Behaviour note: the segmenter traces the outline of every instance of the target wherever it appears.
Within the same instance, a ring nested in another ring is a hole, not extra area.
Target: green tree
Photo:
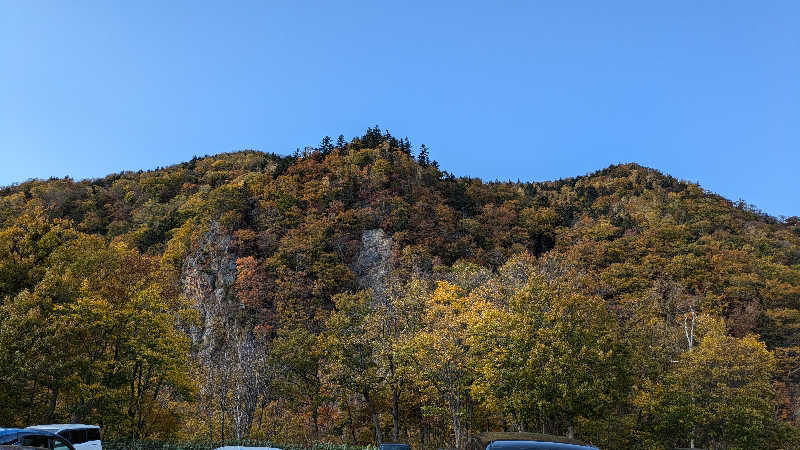
[[[464,444],[469,425],[465,414],[470,405],[469,388],[471,381],[471,371],[468,363],[467,324],[470,301],[464,294],[463,290],[448,282],[440,281],[427,299],[422,329],[417,333],[409,344],[413,350],[412,356],[417,364],[421,377],[438,392],[441,402],[437,405],[428,405],[429,414],[444,410],[449,418],[454,447],[460,447]]]
[[[362,396],[373,424],[375,444],[379,444],[384,440],[379,418],[377,402],[385,383],[385,376],[380,373],[376,358],[376,349],[381,343],[374,339],[367,322],[371,307],[371,296],[368,291],[362,291],[356,294],[340,294],[334,297],[336,308],[327,321],[326,346],[329,357],[330,375],[336,385],[343,389],[345,394]]]
[[[606,417],[624,398],[628,385],[624,374],[625,352],[616,335],[613,321],[602,299],[557,291],[547,286],[541,278],[533,277],[509,298],[507,306],[493,304],[486,301],[478,302],[470,324],[470,347],[478,374],[472,388],[473,392],[503,412],[510,415],[520,431],[540,428],[546,432],[574,436],[577,425]]]
[[[59,247],[49,258],[49,268],[33,291],[24,291],[3,307],[0,337],[3,343],[3,368],[18,368],[23,381],[15,385],[28,395],[19,398],[23,406],[37,413],[38,417],[24,416],[35,421],[80,421],[103,422],[110,436],[142,437],[168,431],[174,418],[170,405],[189,396],[193,387],[188,375],[188,338],[175,327],[185,307],[160,269],[157,259],[145,256],[122,245],[108,245],[101,238],[82,236]],[[37,398],[46,403],[46,408],[36,404]]]
[[[663,441],[672,445],[686,446],[690,440],[695,439],[695,445],[716,449],[742,448],[768,448],[773,444],[770,440],[775,429],[773,400],[774,391],[770,381],[775,368],[775,358],[755,336],[750,335],[740,339],[714,332],[704,337],[697,348],[683,353],[673,371],[666,376],[665,384],[660,394],[656,411],[656,429]]]

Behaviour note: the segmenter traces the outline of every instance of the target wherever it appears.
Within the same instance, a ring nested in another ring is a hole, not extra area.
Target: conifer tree
[[[429,157],[429,151],[426,145],[422,144],[420,148],[420,152],[417,159],[418,159],[418,163],[423,167],[427,167],[431,164]]]
[[[323,156],[325,156],[329,154],[334,148],[331,138],[329,136],[325,136],[322,140],[320,145],[318,149],[322,155]]]

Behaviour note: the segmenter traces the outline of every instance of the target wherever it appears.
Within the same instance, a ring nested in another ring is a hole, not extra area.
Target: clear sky
[[[545,180],[584,174],[618,162],[637,162],[702,185],[733,200],[742,199],[773,215],[800,215],[800,1],[629,1],[424,2],[372,1],[358,2],[42,1],[0,0],[0,186],[34,177],[71,176],[78,179],[177,163],[201,155],[248,148],[284,153],[318,142],[323,135],[354,137],[376,123],[417,145],[426,143],[443,168],[456,174],[495,179]]]

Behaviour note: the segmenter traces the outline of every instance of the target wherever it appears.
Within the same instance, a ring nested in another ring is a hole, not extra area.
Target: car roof
[[[467,447],[472,450],[485,449],[489,444],[499,441],[528,441],[554,443],[561,443],[579,445],[586,445],[577,439],[571,439],[567,437],[546,434],[525,432],[484,432],[472,436],[468,441]]]
[[[27,428],[0,428],[0,436],[3,436],[20,433],[27,433],[36,432],[48,435],[52,435],[53,433],[46,429],[35,428],[33,427],[29,427]]]
[[[18,428],[0,428],[0,438],[6,438],[10,436],[16,436],[20,434],[36,434],[48,436],[55,436],[57,435],[47,430],[40,429],[24,428],[26,429]]]
[[[571,439],[567,437],[536,433],[522,432],[483,432],[472,436],[467,440],[466,447],[467,450],[485,450],[490,447],[493,450],[497,450],[548,449],[576,450],[581,449],[597,449],[597,448],[576,439]]]
[[[41,450],[41,447],[20,446],[18,445],[8,445],[0,444],[0,450]]]
[[[25,432],[26,430],[18,428],[0,428],[0,438],[5,437],[12,435],[15,435],[21,432]]]
[[[48,430],[60,430],[79,429],[94,428],[99,429],[100,427],[96,425],[78,424],[45,424],[41,425],[34,425],[27,427],[29,429]]]
[[[490,444],[492,450],[497,450],[501,449],[508,450],[522,450],[537,449],[560,450],[594,449],[596,447],[591,447],[583,445],[562,442],[544,441],[512,440],[497,440]]]

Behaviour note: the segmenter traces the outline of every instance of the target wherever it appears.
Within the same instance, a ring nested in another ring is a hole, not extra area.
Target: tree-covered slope
[[[254,436],[283,440],[334,440],[352,442],[407,439],[424,446],[463,445],[469,433],[486,430],[536,430],[577,436],[609,448],[687,446],[691,438],[702,446],[788,448],[800,403],[800,222],[795,218],[780,220],[637,164],[616,165],[589,175],[549,182],[493,182],[457,177],[439,168],[423,145],[414,157],[409,140],[395,138],[375,127],[349,142],[329,140],[288,157],[252,151],[219,154],[152,171],[121,173],[94,180],[34,180],[0,190],[0,378],[10,381],[0,394],[0,422],[11,424],[73,420],[103,422],[109,434],[189,439]]]

